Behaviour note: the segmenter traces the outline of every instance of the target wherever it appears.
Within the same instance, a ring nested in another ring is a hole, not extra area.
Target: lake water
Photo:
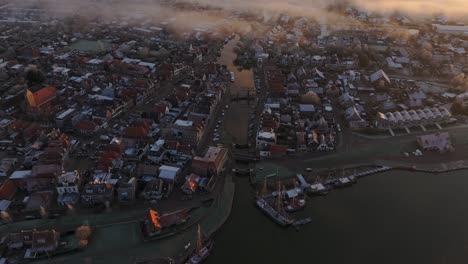
[[[348,188],[332,191],[327,197],[314,197],[307,200],[307,207],[298,217],[310,216],[314,222],[301,227],[299,233],[292,228],[284,229],[275,224],[254,206],[252,190],[247,179],[236,179],[236,193],[231,217],[215,238],[215,249],[207,264],[224,263],[268,263],[272,264],[295,263],[423,263],[467,263],[468,259],[468,193],[464,190],[468,183],[467,171],[461,171],[443,174],[410,173],[399,171],[393,171],[361,179],[358,184]]]

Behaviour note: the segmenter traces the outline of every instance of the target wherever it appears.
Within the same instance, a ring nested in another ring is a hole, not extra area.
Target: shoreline
[[[372,163],[365,163],[353,165],[352,164],[339,167],[335,169],[325,168],[318,169],[313,172],[308,172],[296,173],[285,176],[273,176],[279,178],[282,182],[296,179],[296,174],[302,174],[306,179],[310,181],[310,178],[333,172],[335,173],[332,178],[348,177],[353,175],[372,170],[371,168],[388,168],[386,171],[402,170],[403,171],[430,173],[436,174],[462,170],[468,170],[468,160],[461,160],[444,163],[445,162],[427,164],[423,163],[414,163],[386,160],[377,160]],[[255,179],[250,183],[254,186],[264,181],[264,177],[255,175],[251,178]],[[357,170],[359,171],[349,174],[344,174],[341,176],[337,176],[336,172],[340,170]],[[359,177],[365,177],[381,173],[382,171],[370,173]]]

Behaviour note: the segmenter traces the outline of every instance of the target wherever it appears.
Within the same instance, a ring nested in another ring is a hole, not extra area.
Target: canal
[[[441,174],[414,173],[399,171],[391,171],[361,179],[358,184],[346,189],[333,191],[328,196],[309,198],[306,209],[294,216],[299,218],[309,216],[314,221],[297,231],[292,228],[284,229],[276,225],[254,206],[252,189],[247,178],[235,178],[236,192],[230,218],[215,237],[215,248],[206,264],[268,263],[273,264],[298,263],[373,263],[448,263],[455,264],[468,262],[468,207],[466,203],[468,195],[464,188],[468,185],[467,171],[463,171]],[[225,129],[241,143],[246,139],[247,121],[249,109],[238,103],[233,103],[227,113]],[[236,74],[236,82],[231,89],[232,93],[252,87],[253,76],[251,71],[239,71],[232,65],[235,55],[232,51],[238,40],[225,45],[220,61]]]
[[[237,101],[231,103],[229,108],[226,112],[224,129],[226,137],[229,138],[233,142],[239,144],[247,144],[247,139],[248,119],[251,109],[247,101]],[[232,63],[236,59],[236,55],[233,50],[239,42],[239,36],[235,36],[237,37],[225,45],[219,58],[218,63],[226,65],[229,71],[233,72],[235,76],[235,82],[231,84],[230,91],[232,98],[240,94],[245,94],[248,90],[253,91],[255,90],[253,72],[250,70],[240,70]]]

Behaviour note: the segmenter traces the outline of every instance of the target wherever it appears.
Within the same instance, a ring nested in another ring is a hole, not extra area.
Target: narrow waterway
[[[247,102],[238,101],[230,104],[230,108],[226,112],[224,131],[227,137],[231,138],[233,143],[242,144],[247,144],[247,138],[248,118],[251,111]],[[248,90],[254,90],[254,85],[253,74],[251,70],[245,70],[239,71],[237,67],[233,65],[233,61],[236,59],[236,55],[233,51],[233,49],[239,42],[239,36],[236,36],[236,38],[225,45],[221,55],[218,61],[218,63],[226,65],[229,70],[235,74],[235,82],[231,84],[230,92],[233,97],[239,94],[245,93]]]
[[[467,170],[443,174],[414,173],[399,171],[392,171],[361,179],[358,184],[346,189],[336,190],[325,197],[308,198],[306,209],[294,216],[299,217],[311,216],[313,222],[301,228],[299,232],[292,228],[286,229],[279,227],[255,207],[253,201],[253,192],[247,178],[235,178],[236,192],[232,212],[230,218],[216,236],[214,250],[206,264],[268,263],[273,264],[298,263],[357,263],[361,264],[388,263],[442,263],[459,264],[468,262],[468,193],[465,189],[468,184]],[[248,110],[240,106],[232,105],[226,120],[226,128],[238,139],[245,139]],[[253,78],[250,71],[239,73],[231,63],[235,55],[231,52],[236,43],[232,41],[223,51],[221,61],[236,73],[238,84],[233,87],[233,91],[245,83],[247,87]],[[250,81],[242,78],[251,78]]]

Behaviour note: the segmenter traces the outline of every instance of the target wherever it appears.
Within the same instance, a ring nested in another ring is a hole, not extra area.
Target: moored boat
[[[262,189],[262,193],[256,196],[256,204],[258,208],[259,208],[272,219],[278,224],[282,226],[287,226],[293,223],[295,221],[285,212],[283,205],[283,195],[281,191],[281,185],[282,184],[278,183],[278,192],[274,195],[267,196],[267,183],[265,177],[264,185]],[[276,199],[276,208],[272,205],[275,204],[275,197]]]
[[[195,251],[189,258],[186,262],[186,264],[198,264],[203,262],[207,259],[211,252],[213,247],[213,240],[209,239],[202,241],[202,239],[200,225],[198,225],[198,232],[197,247]]]
[[[296,188],[286,191],[283,192],[285,201],[284,204],[284,210],[287,212],[293,212],[304,209],[306,204],[306,201],[302,190],[301,189],[296,187]]]
[[[265,213],[278,224],[282,226],[287,226],[293,223],[295,221],[288,216],[285,212],[278,211],[269,204],[264,198],[260,197],[258,197],[256,201],[256,205]]]
[[[288,212],[293,212],[298,211],[304,209],[306,204],[305,199],[292,199],[290,200],[285,202],[285,211]]]
[[[324,185],[320,183],[317,183],[312,185],[306,190],[308,195],[324,195],[328,194],[329,190],[329,188],[324,186]]]
[[[341,188],[345,187],[350,186],[353,184],[353,181],[347,177],[341,177],[343,178],[339,178],[334,181],[333,184],[334,187]]]

